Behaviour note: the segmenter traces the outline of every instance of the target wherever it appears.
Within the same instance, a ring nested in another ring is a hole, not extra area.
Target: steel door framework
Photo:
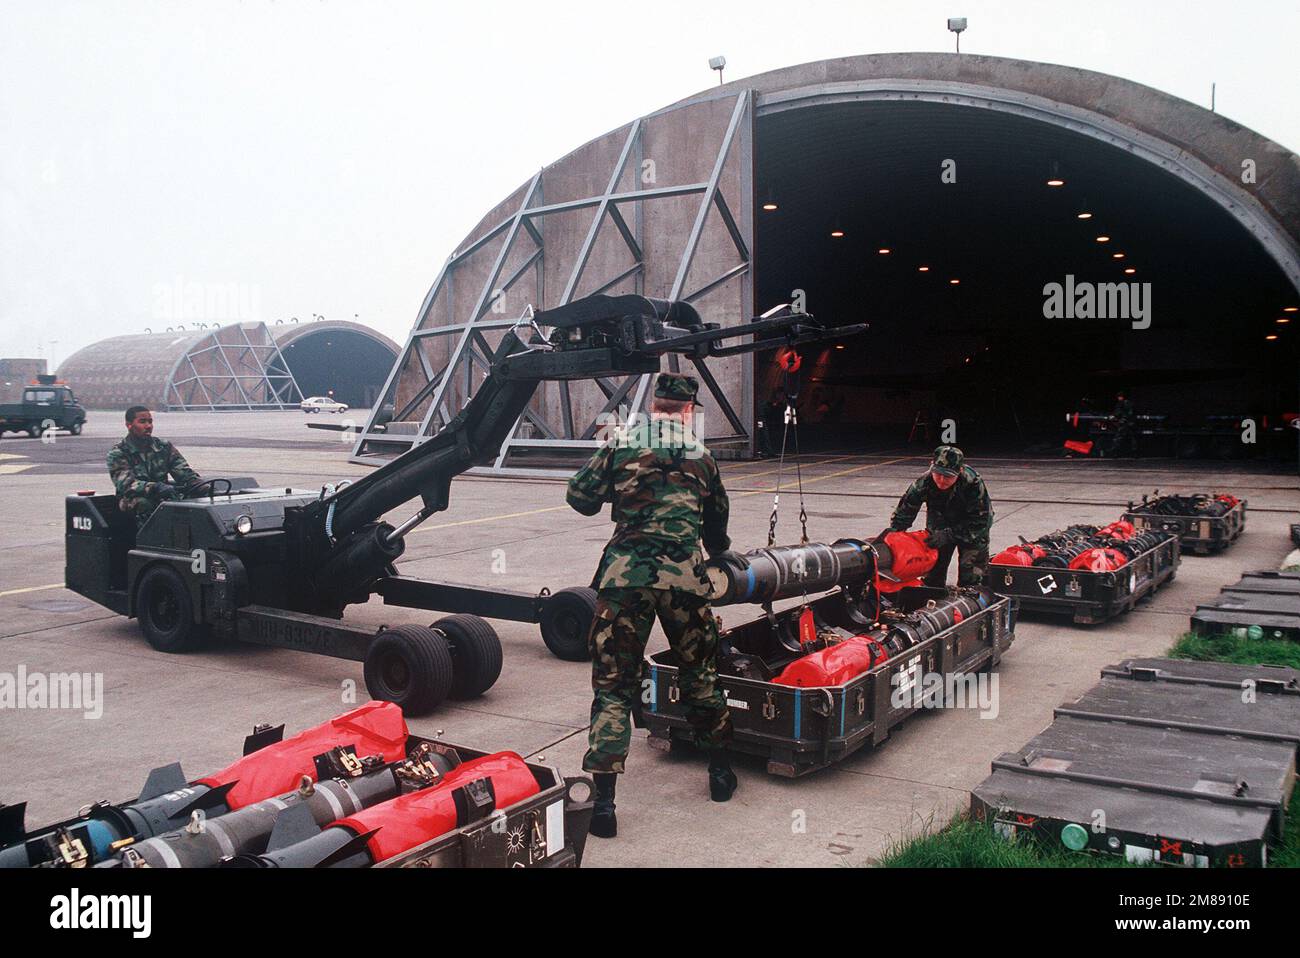
[[[166,385],[164,398],[167,409],[185,411],[193,409],[283,409],[296,407],[302,400],[301,392],[274,338],[263,324],[257,324],[252,331],[266,342],[256,343],[250,337],[245,323],[216,330],[196,348],[188,349],[174,367]],[[227,343],[220,338],[227,329],[238,329],[240,342]],[[216,371],[201,374],[200,367]],[[201,393],[202,401],[195,400]]]
[[[594,214],[560,297],[553,303],[535,303],[536,308],[559,306],[572,300],[585,274],[597,237],[608,220],[617,230],[634,263],[608,277],[587,295],[607,292],[630,278],[642,293],[646,265],[644,251],[622,208],[667,197],[699,196],[699,204],[667,298],[694,302],[751,270],[751,253],[744,234],[718,184],[743,124],[752,123],[752,93],[744,89],[738,95],[707,181],[624,192],[617,191],[631,158],[640,152],[644,124],[641,118],[631,124],[603,193],[561,203],[534,205],[540,195],[544,171],[537,173],[524,190],[518,210],[449,258],[423,302],[416,323],[388,377],[364,431],[356,439],[352,461],[382,465],[397,447],[410,448],[430,439],[455,415],[447,393],[459,374],[464,376],[464,402],[472,395],[475,372],[486,373],[492,351],[484,332],[513,328],[525,319],[488,318],[495,304],[531,269],[541,267],[546,250],[537,222],[544,216],[593,208]],[[596,380],[605,400],[602,409],[587,423],[576,422],[568,382],[558,383],[560,421],[554,424],[530,408],[520,418],[492,464],[481,471],[504,475],[522,472],[507,466],[507,457],[516,450],[597,448],[596,432],[615,415],[623,422],[630,411],[644,409],[651,376],[626,376],[622,381]],[[468,315],[461,322],[424,328],[440,295],[451,285],[454,274],[469,257],[504,234],[504,240]],[[685,285],[710,213],[715,208],[735,248],[738,263],[688,293]],[[413,356],[425,381],[393,414],[393,422],[404,422],[428,400],[416,433],[405,434],[374,431],[383,404],[396,402],[398,382]],[[704,361],[692,359],[696,371],[734,433],[710,439],[752,443],[751,432]],[[454,339],[446,364],[434,370],[421,345],[445,336]],[[533,248],[520,265],[498,286],[503,270],[525,235]],[[752,172],[742,164],[741,189],[749,188]],[[525,420],[540,436],[520,435]],[[669,368],[678,369],[678,356],[672,355]],[[528,469],[526,475],[546,474],[546,470]]]

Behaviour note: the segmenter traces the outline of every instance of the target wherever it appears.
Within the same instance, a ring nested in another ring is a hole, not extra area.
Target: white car
[[[348,410],[349,406],[326,397],[317,396],[304,399],[300,404],[300,409],[307,413],[327,411],[334,413],[342,413]]]

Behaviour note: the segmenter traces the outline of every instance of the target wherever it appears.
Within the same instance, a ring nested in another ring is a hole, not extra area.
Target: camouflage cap
[[[654,396],[658,398],[680,401],[688,401],[698,404],[697,394],[699,386],[698,382],[694,377],[671,373],[660,373],[657,377]]]
[[[959,448],[949,445],[941,445],[935,449],[932,463],[931,470],[946,476],[956,477],[960,474],[964,461],[964,455]]]

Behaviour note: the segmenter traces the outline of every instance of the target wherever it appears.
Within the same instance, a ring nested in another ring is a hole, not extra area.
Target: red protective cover
[[[900,580],[907,580],[921,578],[933,569],[938,557],[938,551],[927,545],[928,532],[923,530],[910,532],[890,532],[885,535],[884,540],[893,555],[893,564],[889,574]]]
[[[230,811],[297,788],[303,775],[316,779],[314,757],[339,746],[354,745],[358,758],[381,753],[387,763],[404,759],[408,733],[401,708],[391,702],[373,701],[322,724],[245,756],[226,768],[196,782],[213,787],[234,781],[238,782],[228,795],[227,804]]]
[[[888,657],[888,653],[878,641],[867,636],[856,636],[822,650],[804,656],[791,663],[772,681],[777,684],[799,687],[820,687],[840,685],[865,672]]]
[[[375,863],[381,862],[455,829],[458,825],[454,791],[469,782],[490,777],[494,788],[496,809],[504,809],[538,793],[540,787],[523,759],[515,752],[499,752],[463,763],[444,776],[443,780],[432,787],[400,796],[335,822],[332,827],[344,827],[359,835],[378,829],[366,843]]]
[[[1093,548],[1087,550],[1074,558],[1069,564],[1069,569],[1097,572],[1113,571],[1127,563],[1128,559],[1123,553],[1111,548]]]
[[[1033,562],[1032,556],[1023,548],[1019,546],[1012,546],[997,554],[990,560],[990,564],[1024,566],[1031,566]]]
[[[1026,566],[1031,566],[1034,560],[1046,555],[1046,550],[1036,544],[1017,544],[1005,549],[990,560],[990,564]]]
[[[1094,445],[1093,441],[1067,440],[1064,443],[1064,447],[1069,450],[1084,455],[1089,455]]]
[[[1098,535],[1120,540],[1122,541],[1131,538],[1135,533],[1135,528],[1130,522],[1123,520],[1118,520],[1103,527],[1098,530]]]
[[[1229,494],[1220,494],[1215,496],[1216,500],[1226,503],[1230,507],[1235,507],[1240,501],[1239,497]]]

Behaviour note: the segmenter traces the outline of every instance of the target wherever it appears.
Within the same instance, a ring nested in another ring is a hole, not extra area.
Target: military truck
[[[85,409],[78,403],[71,388],[51,375],[37,375],[37,381],[24,388],[20,403],[0,404],[0,437],[6,432],[27,432],[30,437],[36,438],[49,429],[65,430],[74,435],[80,435],[86,419]]]

